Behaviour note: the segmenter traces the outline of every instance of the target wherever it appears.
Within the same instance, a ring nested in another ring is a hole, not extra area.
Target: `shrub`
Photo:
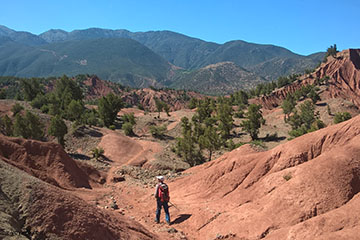
[[[287,181],[289,181],[292,177],[293,176],[289,173],[288,173],[282,177]]]
[[[133,129],[133,125],[131,123],[127,122],[122,125],[122,129],[123,129],[126,136],[134,135]]]
[[[12,111],[14,116],[19,113],[24,109],[24,107],[18,103],[17,103],[15,104],[14,104],[11,110]]]
[[[100,147],[99,148],[95,148],[91,150],[92,155],[97,161],[104,153],[104,149]]]
[[[133,125],[137,124],[136,123],[134,115],[134,113],[128,113],[130,114],[125,114],[122,116],[122,120],[126,123],[127,122]]]
[[[348,112],[339,112],[335,114],[334,121],[335,124],[351,119],[351,114]]]
[[[160,138],[164,137],[165,132],[166,130],[166,126],[164,125],[160,126],[150,126],[150,133],[151,133],[153,137]]]

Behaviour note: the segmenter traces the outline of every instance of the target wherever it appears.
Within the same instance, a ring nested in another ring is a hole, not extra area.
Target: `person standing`
[[[160,218],[161,208],[163,207],[164,209],[166,222],[170,225],[170,216],[168,208],[168,203],[170,199],[168,184],[164,183],[164,176],[157,176],[156,178],[158,179],[158,183],[156,186],[155,194],[154,195],[156,199],[157,205],[156,213],[156,217],[155,222],[158,223],[160,222]]]

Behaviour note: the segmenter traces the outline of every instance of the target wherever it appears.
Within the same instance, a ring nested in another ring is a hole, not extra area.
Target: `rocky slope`
[[[149,232],[144,227],[132,220],[121,215],[102,210],[96,206],[85,201],[74,195],[74,187],[89,187],[89,178],[73,160],[69,158],[59,145],[50,143],[44,143],[0,136],[0,222],[0,239],[7,239],[91,239],[95,240],[100,239],[157,239],[157,237]],[[73,191],[66,191],[56,186],[69,188]]]
[[[340,97],[349,100],[359,108],[360,106],[360,49],[348,49],[337,54],[336,58],[328,57],[327,63],[322,63],[320,67],[315,70],[312,74],[302,76],[300,80],[275,91],[269,95],[259,98],[257,102],[261,104],[266,108],[271,109],[280,105],[285,98],[287,94],[293,92],[298,89],[303,85],[312,84],[318,79],[329,77],[329,79],[326,84],[328,86],[326,90],[329,96],[333,98]]]
[[[358,214],[360,199],[360,116],[351,120],[302,136],[269,151],[259,152],[246,145],[235,150],[213,161],[191,169],[187,171],[189,175],[170,184],[174,202],[181,204],[182,212],[191,214],[186,226],[197,232],[196,239],[214,239],[218,236],[237,236],[233,239],[357,239],[360,226],[360,218]]]
[[[212,64],[202,68],[198,70],[190,71],[179,71],[174,80],[172,81],[171,86],[177,89],[189,89],[198,91],[204,93],[215,95],[227,94],[232,93],[240,89],[249,89],[254,87],[258,84],[265,82],[265,80],[252,72],[250,72],[245,69],[238,66],[232,62],[219,62],[221,63]]]
[[[192,91],[188,91],[168,89],[142,88],[144,89],[128,89],[121,86],[108,81],[102,80],[95,76],[91,76],[81,83],[85,92],[85,99],[90,100],[97,99],[110,93],[119,94],[126,104],[133,106],[137,106],[141,105],[146,109],[150,111],[156,111],[156,105],[155,98],[162,101],[169,105],[170,110],[175,111],[186,107],[190,98],[194,97],[197,98],[202,98],[203,95]]]

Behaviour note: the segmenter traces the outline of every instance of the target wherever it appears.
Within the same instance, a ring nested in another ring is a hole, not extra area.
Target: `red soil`
[[[360,108],[360,49],[348,49],[337,54],[336,58],[328,57],[327,62],[322,64],[316,71],[309,76],[303,76],[302,81],[291,84],[273,92],[273,93],[268,96],[260,97],[256,102],[262,104],[264,108],[271,109],[280,105],[282,101],[286,98],[287,94],[295,91],[305,85],[315,83],[316,78],[320,79],[326,76],[330,77],[329,82],[328,94],[323,94],[333,98],[341,97],[354,103],[358,107]]]
[[[83,187],[87,188],[91,188],[91,183],[95,183],[100,176],[100,174],[94,169],[92,172],[92,176],[96,179],[91,179],[76,163],[73,159],[69,157],[60,145],[50,142],[46,143],[33,140],[28,140],[17,138],[13,138],[2,136],[0,139],[0,155],[3,160],[44,181],[63,188]]]

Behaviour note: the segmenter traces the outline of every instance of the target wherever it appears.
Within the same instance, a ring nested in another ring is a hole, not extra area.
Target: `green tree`
[[[334,122],[335,124],[348,120],[352,118],[351,114],[348,112],[339,112],[335,114],[334,118]]]
[[[9,115],[4,115],[1,119],[1,125],[2,133],[7,136],[12,136],[13,134],[13,121],[7,116]]]
[[[40,79],[32,78],[30,79],[22,79],[20,82],[20,83],[24,98],[24,100],[28,101],[32,101],[39,93],[43,93],[42,86],[39,80]]]
[[[196,111],[199,116],[199,120],[201,123],[204,122],[205,119],[210,118],[213,111],[216,107],[216,104],[214,107],[214,102],[213,102],[208,98],[202,99],[204,100],[199,101],[198,107]]]
[[[158,118],[160,118],[160,114],[163,109],[164,105],[164,103],[158,99],[156,98],[155,97],[155,102],[156,108],[158,112]]]
[[[192,109],[196,108],[197,104],[198,104],[198,100],[195,98],[191,98],[188,105],[188,108]]]
[[[65,110],[72,100],[82,100],[83,96],[82,91],[79,85],[73,80],[69,78],[65,75],[62,76],[62,77],[57,80],[55,86],[55,90],[54,92],[57,97],[60,101],[60,107],[64,110]]]
[[[241,125],[244,131],[245,131],[250,134],[250,135],[253,141],[254,140],[258,138],[259,130],[261,126],[261,125],[265,124],[265,120],[262,115],[261,109],[261,105],[254,104],[250,104],[248,108],[248,112],[245,115],[247,119],[242,122]]]
[[[125,122],[129,122],[130,124],[135,125],[136,123],[136,122],[135,118],[134,113],[128,113],[130,114],[125,114],[122,116],[122,120]]]
[[[315,107],[312,101],[307,100],[302,104],[299,107],[299,112],[295,111],[293,115],[289,117],[288,123],[292,126],[292,130],[289,133],[291,136],[296,137],[300,136],[306,133],[317,130],[321,128],[325,127],[325,125],[319,118],[319,114],[315,112]]]
[[[24,108],[23,106],[18,103],[16,103],[12,106],[11,111],[13,112],[13,116],[14,116],[21,112]]]
[[[0,88],[0,99],[6,99],[7,95],[6,91],[3,87],[1,90]]]
[[[26,113],[24,117],[20,114],[15,115],[14,130],[14,135],[16,136],[20,136],[27,139],[32,139],[41,140],[44,134],[43,129],[43,125],[41,122],[39,117],[29,111],[26,111]]]
[[[312,101],[314,105],[315,104],[316,104],[317,101],[321,100],[320,96],[319,95],[315,90],[316,89],[312,88],[309,93],[308,96]]]
[[[217,106],[217,113],[216,117],[219,122],[218,125],[218,129],[220,130],[220,134],[223,139],[227,139],[230,135],[230,132],[233,126],[233,117],[232,119],[233,111],[232,106],[227,102],[223,102]]]
[[[52,116],[50,123],[49,129],[48,130],[48,134],[57,138],[58,143],[62,145],[64,147],[65,144],[64,137],[68,131],[67,127],[65,123],[62,118],[58,115],[57,115],[53,117]]]
[[[47,96],[41,93],[39,93],[31,102],[31,106],[35,108],[41,109],[44,105],[48,104],[48,100]]]
[[[234,103],[239,106],[246,105],[248,104],[248,100],[249,96],[248,95],[245,91],[241,90],[239,91],[234,93]]]
[[[203,135],[201,135],[199,139],[200,149],[207,149],[209,153],[209,161],[211,161],[212,155],[214,151],[219,150],[223,143],[219,135],[216,131],[216,129],[212,126],[207,126],[205,130]]]
[[[300,116],[303,124],[304,124],[307,129],[309,129],[311,128],[311,124],[317,119],[317,116],[315,114],[315,108],[314,104],[310,101],[306,101],[302,104],[301,104],[299,108],[301,112]]]
[[[187,117],[183,117],[181,120],[182,132],[182,137],[177,138],[176,149],[177,154],[182,157],[184,161],[188,163],[190,166],[194,166],[198,164],[200,164],[204,162],[204,160],[199,149],[198,150],[196,144],[195,139],[194,135],[193,137],[192,125]]]
[[[67,106],[66,111],[67,119],[71,120],[72,121],[76,120],[81,121],[82,117],[82,116],[84,113],[85,108],[81,101],[79,100],[75,100],[73,99]]]
[[[99,101],[98,105],[98,109],[99,115],[103,122],[106,127],[108,127],[113,124],[117,116],[117,114],[121,109],[123,105],[123,101],[118,97],[111,93],[106,96],[107,97],[102,97]]]
[[[163,103],[163,109],[166,113],[169,118],[170,115],[169,113],[170,109],[169,105],[164,102]]]
[[[283,112],[285,115],[285,122],[287,121],[290,115],[293,111],[296,105],[296,102],[292,94],[288,94],[286,98],[283,102],[281,106],[282,110],[283,108]]]

